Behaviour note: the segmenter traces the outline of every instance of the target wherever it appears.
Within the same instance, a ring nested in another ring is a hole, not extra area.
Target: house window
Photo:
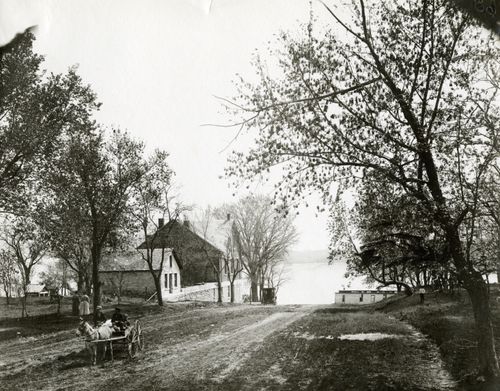
[[[169,265],[171,269],[172,267],[172,262],[173,264],[172,260],[173,256],[171,255],[169,255]]]
[[[165,288],[168,288],[168,274],[165,274],[164,277],[164,284]]]
[[[177,287],[177,273],[175,273],[174,276],[174,287]]]
[[[361,294],[359,300],[361,302],[363,302],[363,294]]]
[[[342,303],[345,303],[345,295],[342,295]]]

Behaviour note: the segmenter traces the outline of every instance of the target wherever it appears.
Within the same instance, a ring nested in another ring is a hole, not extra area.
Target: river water
[[[346,266],[344,262],[337,262],[330,266],[326,259],[323,261],[299,262],[289,263],[285,265],[284,281],[278,290],[277,301],[278,304],[330,304],[334,302],[335,292],[342,289],[368,289],[361,278],[351,281],[345,278]]]

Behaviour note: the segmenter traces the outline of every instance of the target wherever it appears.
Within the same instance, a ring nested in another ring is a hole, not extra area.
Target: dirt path
[[[175,384],[182,383],[186,380],[201,382],[209,380],[217,382],[221,382],[235,371],[256,351],[262,347],[263,340],[272,333],[281,331],[310,312],[307,308],[302,307],[282,312],[276,312],[264,318],[260,317],[246,317],[239,322],[229,322],[219,331],[204,339],[193,339],[173,345],[167,348],[161,347],[154,352],[153,360],[143,361],[134,370],[143,374],[147,379],[147,384],[162,388],[167,388]],[[131,376],[132,380],[125,378],[122,384],[127,384],[133,390],[135,385],[144,385],[144,379],[138,379]]]
[[[158,315],[142,319],[147,350],[136,360],[117,359],[114,363],[106,362],[104,366],[91,368],[86,366],[85,353],[81,352],[82,342],[69,331],[48,334],[40,337],[6,341],[0,344],[3,353],[0,362],[1,389],[11,388],[58,390],[70,389],[91,390],[118,386],[124,390],[173,388],[194,380],[210,379],[216,382],[222,381],[235,370],[256,350],[260,347],[264,338],[277,331],[283,330],[289,325],[312,311],[310,307],[282,307],[237,306],[199,309],[177,314]]]

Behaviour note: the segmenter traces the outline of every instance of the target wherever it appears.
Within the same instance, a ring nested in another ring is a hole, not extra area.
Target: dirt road
[[[1,389],[87,390],[104,389],[117,386],[123,390],[178,388],[188,387],[194,381],[203,384],[204,380],[220,382],[239,367],[244,360],[260,347],[264,338],[277,331],[285,329],[288,325],[312,311],[312,307],[297,306],[282,307],[235,306],[231,307],[214,307],[169,313],[161,313],[141,319],[146,340],[146,350],[135,360],[129,361],[125,358],[118,358],[113,364],[108,361],[103,365],[91,368],[87,366],[85,352],[80,351],[84,343],[73,335],[74,329],[35,337],[0,342],[0,365]]]
[[[14,390],[264,390],[326,389],[331,390],[452,390],[454,384],[440,361],[436,347],[409,326],[383,314],[304,306],[211,306],[204,308],[191,308],[173,305],[163,309],[153,308],[150,313],[143,313],[141,319],[146,339],[146,350],[133,360],[127,360],[125,352],[118,352],[115,362],[106,361],[103,366],[89,367],[86,352],[82,351],[83,343],[69,330],[0,342],[0,389]],[[349,332],[366,333],[387,333],[387,337],[367,341],[345,336]]]

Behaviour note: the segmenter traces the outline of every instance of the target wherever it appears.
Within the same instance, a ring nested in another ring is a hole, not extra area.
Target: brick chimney
[[[229,213],[227,213],[227,221],[230,221],[231,219],[231,214]]]
[[[164,218],[159,218],[158,221],[158,229],[162,228],[164,224]]]
[[[183,223],[184,227],[187,227],[185,228],[190,229],[190,224],[189,220],[185,219],[184,219]]]

